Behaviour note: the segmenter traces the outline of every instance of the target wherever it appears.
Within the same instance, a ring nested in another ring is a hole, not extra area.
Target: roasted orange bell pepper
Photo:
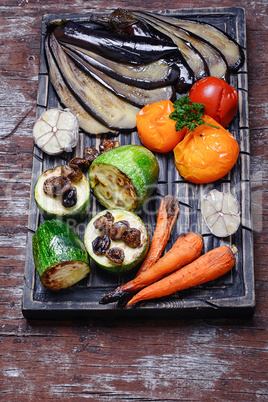
[[[169,100],[165,100],[146,105],[141,109],[136,118],[137,125],[137,129],[140,140],[144,146],[154,152],[165,153],[171,151],[183,138],[187,131],[186,127],[179,131],[175,129],[176,121],[169,117],[174,110],[173,103]]]
[[[204,124],[199,125],[193,131],[188,131],[184,138],[174,149],[175,164],[180,174],[187,180],[194,183],[208,183],[216,181],[223,177],[232,169],[236,162],[239,154],[239,146],[236,140],[230,132],[209,116],[203,115]]]

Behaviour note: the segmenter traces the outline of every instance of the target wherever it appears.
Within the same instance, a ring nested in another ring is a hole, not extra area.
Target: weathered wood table
[[[246,17],[248,87],[251,176],[251,197],[254,244],[254,265],[256,306],[254,315],[219,318],[206,318],[201,315],[191,319],[183,318],[131,318],[126,316],[114,319],[85,318],[69,320],[26,320],[22,314],[22,305],[28,225],[28,216],[33,158],[33,146],[32,129],[35,119],[40,59],[41,23],[44,14],[83,13],[121,7],[151,10],[229,7],[234,6],[233,2],[227,0],[207,2],[202,0],[190,1],[171,1],[163,6],[163,2],[120,1],[112,3],[101,1],[84,2],[71,0],[57,2],[47,1],[26,1],[0,0],[1,74],[1,95],[0,116],[1,120],[0,145],[1,162],[0,187],[1,222],[0,229],[1,264],[0,277],[0,297],[1,331],[0,354],[1,359],[0,382],[1,399],[8,401],[54,401],[62,399],[66,401],[89,399],[96,401],[120,400],[161,401],[198,401],[213,400],[264,401],[268,399],[267,375],[268,370],[267,347],[267,264],[267,48],[267,2],[263,0],[254,1],[238,0],[235,6],[244,8]]]

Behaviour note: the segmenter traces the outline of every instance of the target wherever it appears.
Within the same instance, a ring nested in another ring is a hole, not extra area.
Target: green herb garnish
[[[176,126],[175,124],[176,131],[181,131],[186,126],[191,132],[200,125],[204,124],[205,125],[219,129],[219,127],[206,123],[203,119],[203,115],[205,110],[205,104],[201,103],[192,103],[189,96],[183,96],[175,101],[173,104],[174,110],[169,116],[171,119],[176,120]]]

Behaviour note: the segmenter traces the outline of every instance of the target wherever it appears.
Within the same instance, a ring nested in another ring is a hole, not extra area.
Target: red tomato
[[[205,104],[205,113],[221,124],[222,126],[226,127],[230,122],[233,118],[237,110],[238,104],[238,95],[236,89],[232,86],[231,86],[223,80],[215,77],[207,77],[196,82],[191,88],[189,96],[192,102],[202,103]]]
[[[152,151],[162,153],[168,152],[172,150],[184,136],[188,128],[185,128],[181,131],[176,131],[175,127],[176,121],[169,118],[169,116],[174,110],[173,103],[169,100],[164,100],[150,104],[149,104],[142,108],[137,115],[136,120],[139,137],[144,146]]]

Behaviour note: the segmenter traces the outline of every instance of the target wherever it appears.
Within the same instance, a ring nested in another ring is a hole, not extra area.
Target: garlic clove
[[[69,131],[61,129],[58,129],[57,134],[57,139],[61,147],[61,148],[65,148],[65,150],[70,147],[71,148],[72,148],[73,140],[69,133]]]
[[[217,213],[213,213],[213,214],[207,216],[206,221],[207,225],[210,227],[214,225],[218,219],[218,215]]]
[[[38,138],[39,138],[48,133],[50,133],[52,135],[54,134],[49,132],[51,131],[51,126],[44,121],[42,120],[37,120],[35,124],[35,137]]]
[[[204,212],[205,216],[210,216],[214,215],[217,211],[212,203],[208,200],[204,199],[204,200],[201,205],[202,209],[202,212]]]
[[[50,132],[47,132],[45,133],[39,137],[38,144],[40,148],[50,141],[53,136],[54,135]]]
[[[53,109],[46,110],[36,122],[33,128],[33,132],[35,143],[41,150],[50,155],[58,155],[64,151],[69,152],[77,145],[79,132],[79,126],[77,118],[69,109],[62,110],[55,108]]]
[[[56,155],[61,153],[62,152],[62,148],[59,143],[56,137],[57,136],[51,136],[51,137],[43,146],[44,149],[45,147],[45,152],[50,155]]]
[[[205,220],[206,224],[210,230],[215,236],[220,237],[226,237],[234,234],[237,230],[240,224],[240,215],[239,206],[237,201],[234,196],[230,193],[224,193],[214,189],[204,197],[201,203],[201,211]]]
[[[59,118],[60,110],[58,109],[49,109],[42,114],[41,119],[46,122],[48,123],[48,125],[52,126],[52,127],[57,125],[57,122]]]

